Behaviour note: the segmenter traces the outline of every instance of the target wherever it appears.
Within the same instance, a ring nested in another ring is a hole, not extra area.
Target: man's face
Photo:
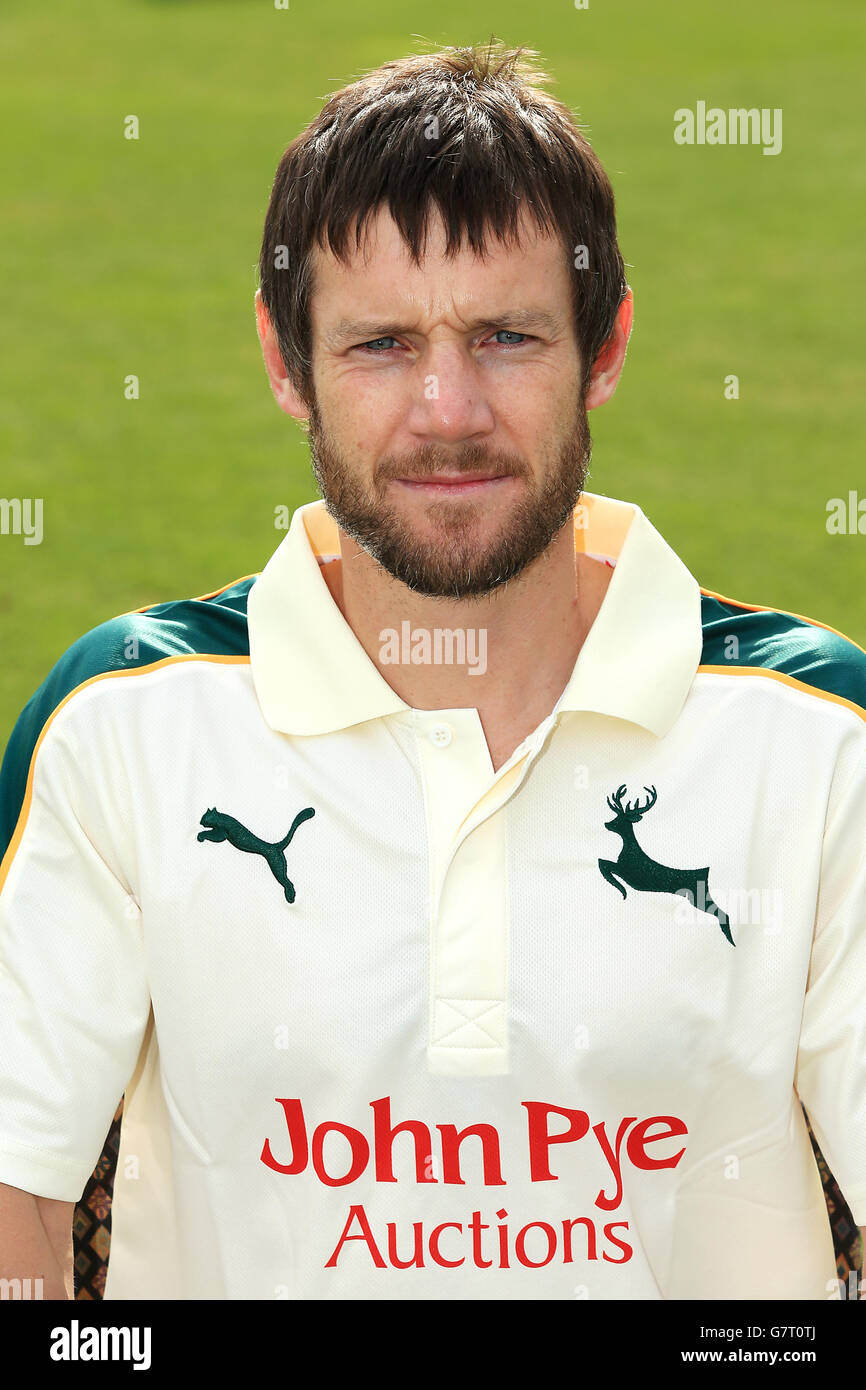
[[[581,364],[572,319],[569,273],[563,244],[524,223],[520,250],[491,241],[486,261],[464,248],[450,261],[444,257],[445,233],[437,217],[420,267],[413,264],[388,210],[380,210],[349,267],[316,251],[312,300],[313,382],[309,437],[314,471],[328,510],[340,527],[393,576],[418,593],[456,598],[487,593],[516,575],[540,555],[570,517],[585,482],[591,442],[581,382]]]

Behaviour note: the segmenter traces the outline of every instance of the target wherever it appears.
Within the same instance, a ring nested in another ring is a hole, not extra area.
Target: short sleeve
[[[842,789],[831,796],[823,844],[817,912],[800,1035],[795,1083],[820,1147],[858,1226],[866,1225],[866,733],[847,742],[844,757],[840,757],[833,783]]]
[[[88,700],[86,692],[72,694],[56,708],[34,697],[15,726],[0,774],[3,835],[0,871],[0,1181],[48,1198],[77,1202],[96,1164],[118,1103],[135,1068],[150,1011],[139,906],[119,867],[116,845],[105,806],[108,757],[101,759],[76,727],[76,702]]]

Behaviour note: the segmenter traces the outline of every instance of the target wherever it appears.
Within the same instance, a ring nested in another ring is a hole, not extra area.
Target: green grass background
[[[595,444],[589,489],[637,501],[705,586],[745,601],[814,616],[866,647],[866,536],[826,534],[826,500],[866,486],[863,446],[863,77],[866,8],[860,0],[700,3],[696,0],[594,0],[581,12],[570,1],[442,0],[431,6],[386,0],[292,0],[286,12],[263,0],[90,0],[75,6],[5,0],[0,21],[0,112],[4,249],[0,279],[0,496],[42,496],[46,537],[40,547],[0,535],[0,748],[20,708],[67,645],[98,621],[146,603],[207,592],[262,567],[282,536],[273,527],[275,505],[295,506],[315,495],[302,434],[271,401],[254,330],[253,298],[262,221],[279,155],[332,89],[382,61],[433,43],[466,43],[496,36],[540,51],[611,175],[637,316],[625,371],[614,400],[590,416]],[[673,111],[703,99],[710,105],[783,108],[783,151],[772,159],[757,147],[678,147],[673,142]],[[740,377],[740,400],[723,399],[726,374]],[[124,376],[140,377],[140,400],[124,399]],[[122,138],[127,114],[140,118],[140,140]]]

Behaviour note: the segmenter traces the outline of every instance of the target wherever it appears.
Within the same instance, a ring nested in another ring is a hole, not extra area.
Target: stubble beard
[[[573,422],[562,441],[551,443],[558,456],[539,485],[523,457],[492,450],[477,442],[447,450],[433,444],[422,446],[399,459],[388,456],[376,462],[371,485],[360,481],[324,426],[316,401],[312,402],[309,425],[311,464],[328,512],[342,529],[392,576],[417,594],[456,599],[489,594],[521,573],[546,550],[563,526],[569,522],[587,478],[592,442],[583,393],[579,394]],[[483,467],[495,473],[510,474],[525,480],[521,496],[508,512],[501,531],[485,543],[473,538],[481,502],[432,501],[426,509],[426,517],[436,530],[435,538],[421,538],[385,499],[387,485],[394,477],[421,477],[446,469],[454,475]]]

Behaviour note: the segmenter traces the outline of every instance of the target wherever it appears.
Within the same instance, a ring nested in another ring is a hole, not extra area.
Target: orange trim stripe
[[[729,676],[736,675],[755,675],[776,680],[810,695],[816,696],[829,702],[838,704],[850,709],[866,722],[866,709],[844,697],[823,690],[784,673],[763,667],[702,664],[697,667],[696,674],[701,673],[717,674]]]
[[[0,893],[3,887],[23,836],[32,801],[32,791],[36,757],[49,728],[58,714],[73,697],[85,688],[102,680],[131,677],[147,673],[168,665],[196,661],[203,661],[219,664],[250,664],[250,656],[208,655],[193,653],[161,659],[143,666],[127,670],[104,672],[89,678],[70,691],[52,712],[42,728],[31,757],[24,797],[16,826],[0,867]]]
[[[236,579],[216,590],[206,594],[193,597],[192,601],[205,601],[216,597],[248,579],[255,579],[261,576],[259,571]],[[135,609],[129,610],[117,616],[126,616],[133,613],[142,613],[165,602],[173,602],[178,600],[167,599],[169,600],[158,600]]]
[[[829,631],[841,637],[866,655],[866,650],[854,641],[846,634],[829,625],[807,616],[769,606],[748,604],[736,599],[725,596],[701,587],[699,592],[736,607],[750,611],[758,611],[775,612],[788,616],[792,616],[812,625]]]

